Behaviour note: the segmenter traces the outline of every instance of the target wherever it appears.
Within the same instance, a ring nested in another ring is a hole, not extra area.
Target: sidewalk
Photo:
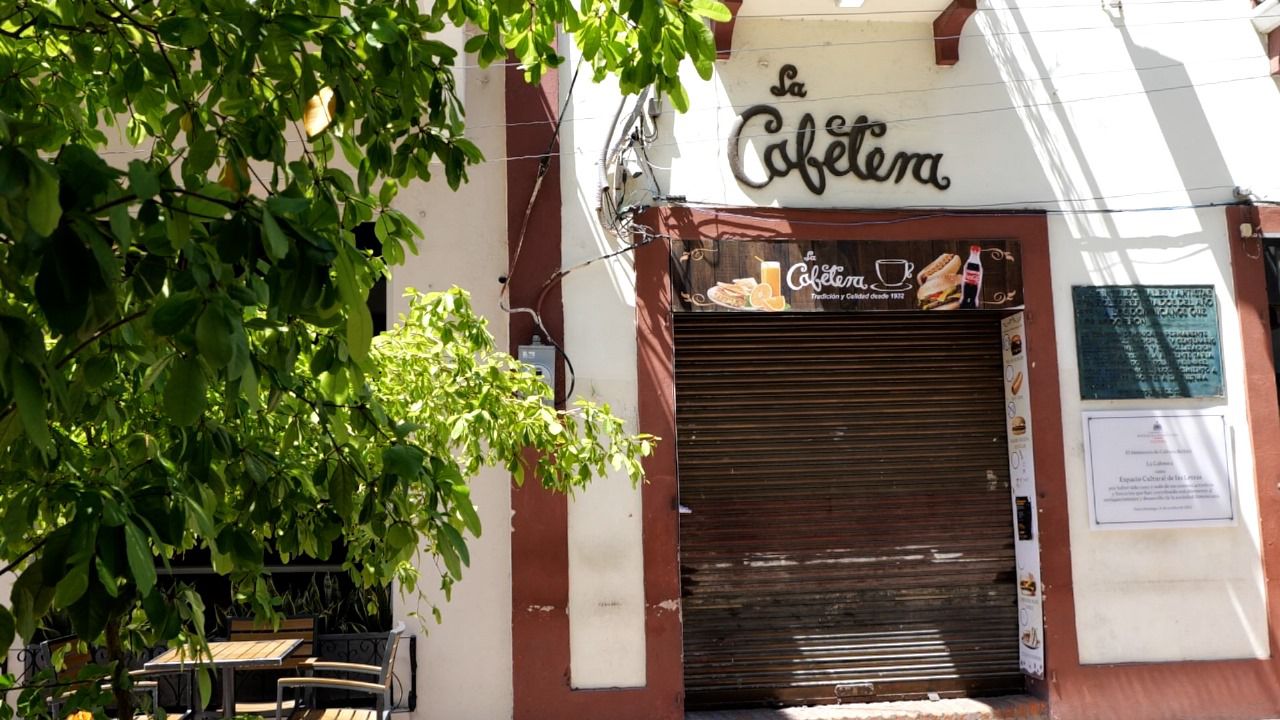
[[[686,714],[686,720],[1047,720],[1047,706],[1043,701],[1029,696],[1010,696],[1001,698],[971,699],[948,699],[936,701],[914,701],[816,706],[804,708],[695,711]]]

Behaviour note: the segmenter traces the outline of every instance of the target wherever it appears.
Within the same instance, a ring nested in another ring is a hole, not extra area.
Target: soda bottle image
[[[973,244],[970,248],[970,254],[963,268],[963,281],[960,308],[979,308],[981,304],[981,289],[983,273],[983,268],[981,262],[981,247]]]

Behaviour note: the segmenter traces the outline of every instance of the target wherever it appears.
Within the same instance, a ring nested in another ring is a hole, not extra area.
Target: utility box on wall
[[[543,381],[548,385],[554,395],[556,385],[555,366],[555,347],[543,344],[540,336],[534,335],[530,344],[518,346],[518,358],[521,362],[533,366]]]

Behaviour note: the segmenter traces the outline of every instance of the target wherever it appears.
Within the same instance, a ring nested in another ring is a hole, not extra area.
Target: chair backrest
[[[74,681],[85,667],[93,662],[92,654],[76,636],[72,635],[42,642],[41,647],[43,655],[47,657],[54,674],[55,682],[62,683]],[[54,662],[55,655],[61,652],[65,652],[61,669]]]
[[[379,679],[380,684],[384,686],[389,701],[390,693],[394,675],[394,667],[399,641],[405,630],[405,624],[401,622],[388,632]]]
[[[285,661],[282,667],[286,668],[295,667],[315,654],[315,645],[317,634],[318,619],[313,616],[295,616],[283,618],[278,629],[268,624],[262,624],[251,618],[229,618],[228,639],[234,641],[297,639],[302,640],[301,644]]]

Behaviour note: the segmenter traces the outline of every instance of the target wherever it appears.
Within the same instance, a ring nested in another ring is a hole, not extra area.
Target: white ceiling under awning
[[[799,20],[837,20],[841,19],[910,22],[931,22],[950,4],[950,0],[781,0],[744,0],[738,14],[739,18],[768,17],[781,19],[792,18]]]
[[[1280,28],[1280,0],[1266,0],[1254,9],[1253,21],[1257,30],[1262,33],[1269,33]],[[749,2],[743,4],[745,8]]]

